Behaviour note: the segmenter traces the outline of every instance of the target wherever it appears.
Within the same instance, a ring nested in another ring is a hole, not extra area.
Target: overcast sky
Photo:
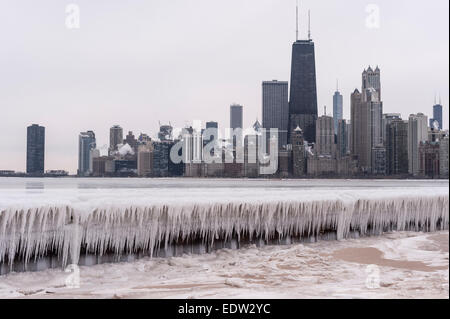
[[[66,5],[72,3],[59,0],[0,0],[0,116],[1,122],[0,147],[0,169],[25,170],[26,156],[26,127],[34,122],[46,126],[46,154],[45,169],[65,169],[76,173],[78,150],[78,135],[80,131],[95,130],[99,146],[108,144],[109,127],[118,123],[127,132],[156,134],[159,121],[181,127],[193,120],[217,120],[222,127],[229,125],[229,105],[235,102],[244,105],[244,124],[248,126],[261,117],[261,81],[266,80],[290,80],[291,45],[295,38],[295,0],[72,0],[80,9],[80,29],[69,29],[66,25]],[[311,9],[313,39],[316,45],[316,60],[319,114],[323,114],[323,106],[327,105],[330,113],[337,79],[344,98],[344,116],[349,119],[350,93],[361,86],[361,73],[365,67],[379,65],[382,73],[382,96],[385,112],[400,112],[405,118],[411,113],[423,112],[431,116],[435,93],[440,93],[444,107],[445,128],[448,128],[449,75],[449,0],[412,1],[408,0],[301,0],[300,16],[301,38],[307,37],[307,8]],[[365,8],[370,4],[378,5],[380,12],[379,28],[369,28],[366,22],[368,15]]]

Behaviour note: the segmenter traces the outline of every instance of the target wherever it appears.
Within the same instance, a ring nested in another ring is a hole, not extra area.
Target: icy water
[[[360,198],[373,198],[387,196],[429,195],[448,194],[448,180],[431,181],[427,180],[308,180],[240,180],[216,179],[80,179],[74,178],[54,179],[0,178],[0,209],[9,206],[23,206],[30,207],[43,204],[65,204],[87,209],[107,203],[120,203],[136,205],[140,204],[167,203],[179,204],[188,203],[209,203],[235,201],[248,202],[267,202],[289,200],[340,200]]]

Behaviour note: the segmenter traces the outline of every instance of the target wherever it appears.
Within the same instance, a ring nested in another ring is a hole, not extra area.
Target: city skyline
[[[142,95],[147,84],[151,87],[155,83],[146,83],[141,77],[137,96],[132,96],[136,91],[125,87],[117,92],[110,92],[118,88],[105,81],[102,92],[97,85],[95,94],[84,85],[76,86],[69,90],[71,69],[57,64],[47,64],[26,54],[13,59],[12,64],[24,61],[44,70],[30,70],[30,78],[21,83],[13,75],[11,83],[0,82],[4,87],[13,88],[11,92],[0,94],[0,104],[5,106],[6,122],[4,128],[14,136],[2,137],[2,164],[0,169],[25,170],[24,158],[26,139],[23,128],[33,123],[38,123],[46,128],[46,169],[68,169],[72,174],[77,170],[77,137],[80,133],[94,128],[100,148],[108,143],[107,135],[110,125],[119,124],[127,131],[131,130],[137,133],[149,133],[153,136],[157,133],[158,120],[173,123],[176,128],[185,126],[185,120],[217,121],[222,128],[227,126],[227,106],[235,102],[244,105],[244,127],[250,127],[257,117],[261,121],[261,82],[275,78],[281,81],[289,79],[291,46],[294,39],[295,3],[269,6],[269,2],[263,1],[259,6],[258,16],[252,21],[260,28],[269,7],[289,21],[279,27],[284,30],[281,39],[274,36],[265,37],[266,41],[275,45],[283,42],[280,51],[283,58],[271,63],[267,66],[258,62],[266,56],[255,41],[242,42],[243,38],[227,39],[226,43],[247,44],[245,55],[251,54],[255,61],[236,65],[235,82],[228,79],[220,83],[222,73],[212,74],[209,80],[214,81],[212,93],[207,90],[212,88],[203,82],[195,84],[199,87],[187,96],[185,91],[189,85],[180,87],[181,100],[168,94],[161,96],[165,103],[151,105]],[[383,112],[400,112],[405,120],[411,114],[422,112],[432,118],[434,91],[439,91],[444,109],[444,118],[448,117],[448,66],[448,61],[440,60],[448,57],[448,40],[434,42],[433,63],[423,61],[424,51],[418,50],[410,54],[422,63],[409,64],[410,69],[404,69],[406,61],[400,61],[395,54],[389,57],[382,54],[383,46],[375,47],[363,56],[358,46],[366,41],[363,35],[370,36],[376,44],[389,44],[392,38],[382,38],[392,21],[387,18],[382,19],[383,23],[379,30],[367,30],[364,25],[365,5],[358,5],[360,26],[354,46],[343,48],[329,38],[336,30],[332,32],[323,27],[330,21],[323,18],[324,14],[315,3],[303,1],[301,9],[301,37],[305,38],[305,25],[306,7],[312,7],[312,37],[316,44],[317,81],[319,115],[324,105],[331,109],[335,78],[340,78],[340,90],[344,97],[344,118],[350,119],[350,93],[359,86],[361,70],[370,64],[374,67],[379,64],[383,71]],[[68,86],[63,90],[64,96],[47,85],[43,87],[47,89],[42,95],[36,95],[35,82],[50,65],[69,72],[62,78]],[[78,45],[84,41],[80,38],[94,26],[82,23],[80,30],[59,30]],[[434,37],[448,38],[448,28],[437,29],[436,21],[425,26]],[[352,56],[356,61],[350,62],[345,57],[339,62],[325,52],[333,45],[345,55]],[[397,6],[380,1],[381,14],[399,14]],[[4,64],[14,50],[20,50],[21,46],[7,45],[7,49],[0,57]],[[442,15],[436,7],[443,6],[448,8],[448,4],[437,1],[425,9]],[[212,97],[218,88],[226,88],[219,99]],[[80,2],[82,15],[91,8],[84,2]],[[20,31],[30,37],[30,25],[26,24]],[[402,39],[397,38],[398,43],[391,52],[401,49]],[[414,76],[424,71],[423,67],[429,67],[429,72],[421,77]],[[120,102],[105,103],[120,94]],[[149,62],[137,54],[144,66],[149,67]],[[97,102],[100,106],[102,118],[93,106]],[[46,108],[41,105],[50,101],[55,106]],[[340,64],[330,72],[330,62]],[[11,75],[12,70],[5,66],[5,75]],[[219,66],[220,61],[209,61],[210,65]],[[88,57],[96,54],[90,51],[81,56]],[[80,80],[92,73],[85,70]],[[78,52],[82,48],[75,45],[71,48]],[[57,101],[64,102],[60,106],[61,110],[56,108]],[[194,103],[199,103],[201,107],[189,107]],[[416,7],[407,9],[418,14]],[[266,70],[254,73],[256,67]],[[17,92],[18,88],[24,93],[24,98]],[[175,109],[167,108],[167,103],[171,103]],[[196,96],[201,90],[208,94]],[[177,66],[186,65],[181,61],[177,61]],[[405,29],[390,29],[395,33]],[[414,98],[409,97],[408,92],[414,92]],[[444,18],[441,23],[445,25],[449,20]],[[49,98],[53,93],[57,95],[56,99]],[[93,94],[94,98],[90,101],[85,100]],[[239,17],[243,19],[246,15],[243,11]],[[5,18],[1,22],[14,23]],[[180,46],[184,49],[189,47],[184,43]],[[443,9],[444,14],[448,17],[448,10]],[[92,115],[86,114],[88,109],[92,110]],[[74,59],[75,64],[80,63],[80,59]],[[232,8],[235,2],[225,6]],[[222,30],[229,30],[227,26],[222,26]],[[401,64],[394,68],[393,62]],[[343,14],[338,9],[334,14]],[[444,120],[444,129],[449,127]],[[238,79],[252,73],[243,80]],[[337,6],[330,0],[330,6]],[[29,102],[32,97],[35,104]],[[400,20],[406,17],[397,16]],[[46,50],[37,52],[44,54]],[[34,20],[28,23],[38,23]]]

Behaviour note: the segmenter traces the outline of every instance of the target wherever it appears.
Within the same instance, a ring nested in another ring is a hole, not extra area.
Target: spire
[[[324,115],[326,116],[327,115],[326,108],[326,104],[324,107]]]
[[[298,11],[299,6],[298,4],[298,0],[297,0],[296,7],[296,41],[300,40],[299,39],[299,15]]]
[[[336,83],[336,92],[339,92],[339,83],[337,78]]]
[[[308,40],[311,40],[311,34],[310,19],[311,21],[310,16],[310,10],[308,10]]]

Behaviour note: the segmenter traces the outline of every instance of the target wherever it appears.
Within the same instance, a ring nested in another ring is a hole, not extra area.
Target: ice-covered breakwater
[[[363,236],[378,234],[393,230],[435,231],[449,229],[449,203],[448,188],[396,188],[349,187],[330,189],[326,187],[306,188],[269,183],[266,187],[196,187],[178,189],[174,192],[164,187],[153,188],[99,189],[86,187],[79,190],[57,188],[0,189],[0,271],[36,269],[28,266],[45,259],[45,267],[64,266],[68,264],[105,262],[129,255],[159,255],[163,252],[172,251],[177,246],[199,247],[198,252],[207,251],[216,247],[218,243],[244,243],[262,241],[269,243],[325,237],[342,239],[358,234]],[[94,256],[95,260],[87,261],[88,256]]]

